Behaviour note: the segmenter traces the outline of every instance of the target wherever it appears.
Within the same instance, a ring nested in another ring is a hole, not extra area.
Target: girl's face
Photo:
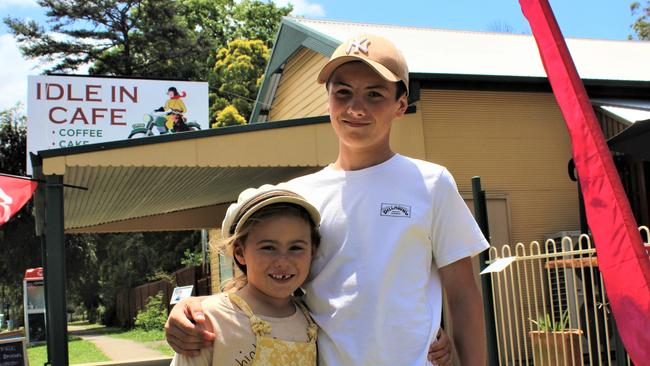
[[[174,92],[172,91],[168,91],[167,94],[169,98],[175,97],[174,96]]]
[[[309,224],[301,218],[290,216],[275,216],[254,225],[251,229],[244,244],[235,247],[234,254],[237,261],[242,264],[246,265],[248,286],[262,295],[277,300],[288,299],[296,289],[300,287],[306,279],[309,272],[312,256],[311,228]]]

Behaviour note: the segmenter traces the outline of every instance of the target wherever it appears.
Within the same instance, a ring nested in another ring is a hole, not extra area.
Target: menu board
[[[0,339],[0,366],[23,366],[28,365],[27,357],[25,350],[25,338],[20,338]]]

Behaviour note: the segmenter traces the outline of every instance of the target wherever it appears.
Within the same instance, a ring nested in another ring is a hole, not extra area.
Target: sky
[[[404,1],[372,0],[274,0],[279,5],[293,4],[294,10],[293,15],[317,19],[326,19],[344,21],[477,31],[499,31],[508,30],[515,33],[530,33],[529,27],[522,13],[517,0],[408,0]],[[565,37],[578,38],[595,38],[615,40],[625,40],[633,33],[630,27],[635,20],[630,11],[631,0],[549,0]],[[23,58],[13,37],[3,22],[0,27],[0,111],[12,107],[18,103],[26,104],[27,75],[36,75],[42,73],[43,67],[35,60],[27,60]],[[46,22],[45,10],[37,5],[36,0],[0,0],[0,18],[11,17],[23,19],[33,19],[42,23]]]

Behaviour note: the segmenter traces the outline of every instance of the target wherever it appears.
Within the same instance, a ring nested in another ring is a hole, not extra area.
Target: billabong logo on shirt
[[[382,203],[381,208],[380,215],[383,216],[398,217],[402,217],[411,218],[411,206],[400,204],[386,203]]]

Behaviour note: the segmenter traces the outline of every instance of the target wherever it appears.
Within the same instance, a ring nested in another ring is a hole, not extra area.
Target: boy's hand
[[[196,356],[200,354],[200,349],[210,347],[215,338],[213,327],[210,321],[203,312],[202,303],[202,298],[196,297],[191,297],[183,300],[178,303],[172,308],[165,326],[165,332],[167,341],[173,350],[177,353],[189,356]]]
[[[442,328],[438,331],[437,340],[432,343],[429,348],[428,355],[428,359],[433,365],[440,366],[452,366],[451,343],[449,338]]]

